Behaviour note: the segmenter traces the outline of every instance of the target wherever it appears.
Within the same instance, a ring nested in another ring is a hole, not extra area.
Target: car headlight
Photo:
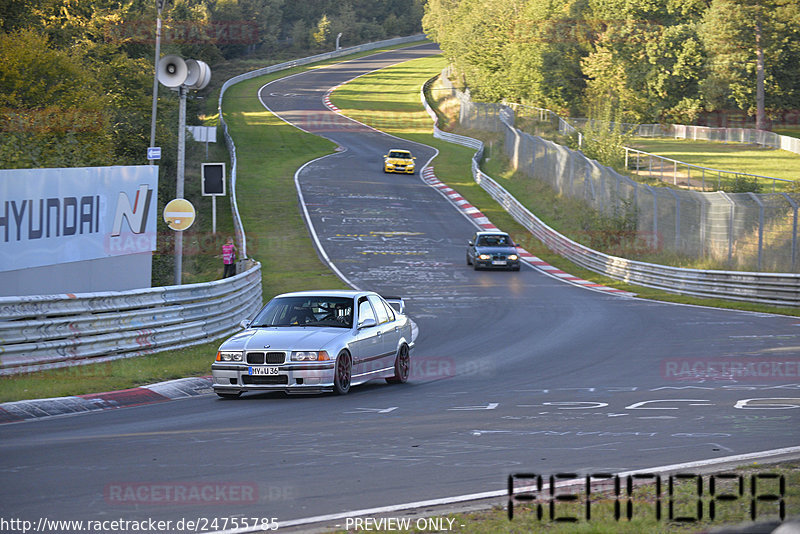
[[[480,256],[479,254],[479,259],[483,260],[487,260],[491,259],[491,255],[485,254],[481,254]]]
[[[518,260],[518,255],[514,254],[512,254],[508,256],[508,259],[514,261]]]
[[[291,355],[291,361],[326,361],[330,359],[326,351],[293,351]]]
[[[239,362],[243,361],[243,356],[242,351],[219,351],[216,357],[216,361],[228,362],[230,361]]]

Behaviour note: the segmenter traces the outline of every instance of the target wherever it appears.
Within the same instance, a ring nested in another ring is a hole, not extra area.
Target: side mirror
[[[474,242],[470,240],[469,242],[468,240],[468,245],[470,246],[474,246]]]
[[[245,329],[249,328],[252,322],[251,320],[242,320],[239,324],[241,328]]]
[[[367,318],[358,323],[358,330],[362,329],[376,326],[377,324],[375,319],[371,318]]]

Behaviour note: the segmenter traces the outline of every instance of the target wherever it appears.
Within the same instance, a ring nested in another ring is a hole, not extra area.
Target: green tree
[[[18,30],[0,36],[0,109],[4,109],[0,123],[4,139],[0,149],[0,167],[9,168],[61,167],[104,165],[112,160],[113,136],[108,107],[110,102],[100,82],[80,54],[53,49],[44,35],[32,30]]]
[[[702,35],[710,59],[709,76],[702,86],[708,95],[707,103],[710,108],[723,109],[732,104],[749,114],[756,114],[757,128],[766,129],[766,110],[774,112],[787,107],[796,109],[800,102],[800,22],[800,7],[793,0],[712,0],[711,5],[705,14]]]
[[[325,13],[317,24],[315,30],[312,34],[313,42],[318,46],[322,47],[328,44],[331,32],[331,22]]]

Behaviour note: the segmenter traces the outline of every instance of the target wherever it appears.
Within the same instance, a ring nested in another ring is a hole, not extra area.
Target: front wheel
[[[337,359],[336,363],[334,381],[334,392],[338,395],[344,395],[348,393],[351,385],[352,361],[349,353],[345,352],[342,352]]]
[[[410,355],[408,346],[404,344],[400,348],[396,357],[394,367],[394,376],[386,379],[387,383],[406,383],[408,379],[410,370]]]

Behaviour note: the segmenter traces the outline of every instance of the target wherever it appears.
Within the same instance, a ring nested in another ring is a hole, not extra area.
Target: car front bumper
[[[519,270],[520,266],[520,261],[518,260],[481,260],[476,258],[474,262],[477,267],[481,269]],[[498,262],[502,261],[502,263]]]
[[[269,391],[302,392],[306,393],[331,391],[333,387],[335,362],[317,362],[306,364],[289,363],[269,366],[225,363],[212,363],[212,386],[214,391],[218,393],[233,393],[249,391]],[[273,375],[252,375],[249,369],[254,367],[278,367],[277,374]]]
[[[415,170],[414,166],[391,166],[387,165],[384,169],[386,173],[395,173],[414,174]]]

